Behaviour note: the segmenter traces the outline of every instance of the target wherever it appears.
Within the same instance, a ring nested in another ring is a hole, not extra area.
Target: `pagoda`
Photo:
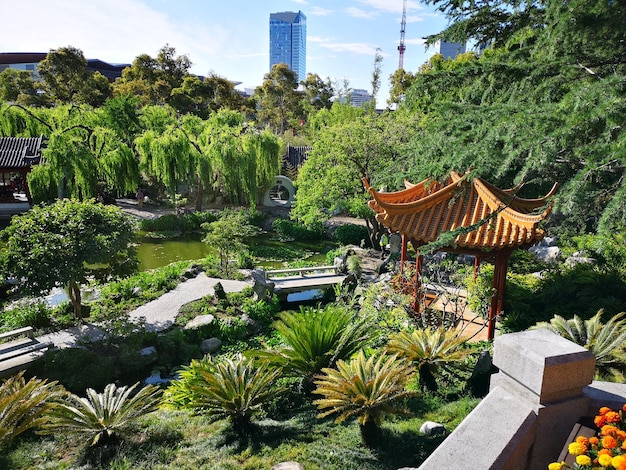
[[[375,191],[364,177],[363,183],[373,199],[368,203],[376,214],[376,219],[393,233],[401,233],[403,242],[401,267],[406,260],[406,247],[409,240],[418,255],[416,261],[416,296],[420,295],[419,282],[422,260],[419,248],[432,242],[440,242],[443,234],[450,233],[453,237],[445,246],[437,247],[437,251],[474,255],[476,269],[482,260],[494,263],[493,295],[491,300],[488,321],[488,339],[494,339],[496,317],[502,313],[508,260],[513,250],[518,248],[527,249],[541,241],[546,234],[538,225],[551,211],[550,197],[557,191],[557,183],[546,196],[536,199],[524,199],[516,195],[520,187],[502,190],[477,177],[471,179],[453,171],[443,183],[430,178],[416,184],[405,181],[406,189],[395,192]]]

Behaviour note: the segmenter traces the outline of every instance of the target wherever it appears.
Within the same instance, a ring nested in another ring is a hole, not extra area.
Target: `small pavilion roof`
[[[479,178],[468,179],[452,171],[449,178],[443,183],[430,179],[414,184],[405,181],[406,190],[394,192],[379,192],[373,189],[365,179],[363,181],[374,200],[369,201],[369,206],[375,211],[377,220],[391,230],[407,236],[415,247],[435,241],[441,234],[461,228],[468,228],[486,219],[491,219],[471,231],[462,233],[455,238],[454,247],[469,251],[485,252],[507,248],[527,248],[538,242],[544,237],[545,232],[537,226],[552,210],[548,198],[556,192],[557,183],[546,196],[536,199],[526,199],[515,196],[519,187],[505,190],[498,188]]]
[[[41,155],[41,151],[44,140],[43,136],[30,138],[20,137],[0,137],[0,169],[20,169],[29,168],[34,164],[40,163]]]

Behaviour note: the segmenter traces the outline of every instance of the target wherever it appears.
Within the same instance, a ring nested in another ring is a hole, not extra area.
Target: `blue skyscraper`
[[[439,53],[443,55],[447,59],[454,59],[457,55],[462,54],[466,52],[466,44],[456,43],[452,43],[444,41],[440,41],[439,46]]]
[[[288,65],[290,69],[296,72],[298,81],[306,80],[306,16],[300,11],[298,12],[282,12],[270,14],[270,70],[275,64],[284,63]]]

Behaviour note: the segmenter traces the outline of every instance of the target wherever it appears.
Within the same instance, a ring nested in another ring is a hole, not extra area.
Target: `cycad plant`
[[[55,401],[66,391],[56,383],[32,377],[27,383],[23,376],[23,371],[3,381],[0,385],[0,447],[4,446],[21,433],[40,426],[47,420],[46,415],[55,405]]]
[[[273,364],[282,368],[287,375],[298,376],[304,378],[305,386],[312,383],[313,377],[325,367],[332,367],[340,359],[348,359],[359,350],[375,341],[376,333],[372,319],[367,316],[359,316],[347,307],[330,303],[323,308],[300,307],[300,312],[284,312],[279,315],[279,319],[274,325],[286,346],[277,350],[254,353],[259,357],[269,360]]]
[[[185,408],[208,414],[218,419],[224,418],[229,420],[236,431],[243,432],[250,426],[252,416],[282,391],[275,384],[281,372],[267,363],[237,354],[233,359],[224,357],[215,360],[209,356],[200,361],[194,361],[180,372],[180,379],[171,383],[165,394],[165,403],[176,408]]]
[[[626,320],[624,312],[616,314],[606,324],[602,323],[603,310],[599,310],[592,318],[585,320],[576,315],[571,319],[566,319],[558,315],[554,316],[549,323],[545,322],[538,323],[534,328],[545,328],[587,349],[594,354],[596,361],[596,378],[607,378],[613,381],[623,382],[626,369]]]
[[[149,385],[142,388],[135,394],[133,394],[139,383],[130,387],[124,386],[119,388],[114,384],[108,384],[105,388],[103,393],[98,393],[92,389],[87,389],[87,396],[83,398],[71,393],[49,413],[50,420],[45,426],[45,432],[49,434],[60,432],[86,438],[92,446],[97,444],[106,442],[116,435],[122,435],[133,421],[142,416],[157,409],[160,402],[161,390],[155,386]]]
[[[388,351],[399,355],[413,362],[417,366],[419,374],[419,381],[422,388],[437,393],[438,387],[436,380],[436,375],[440,369],[448,369],[453,365],[461,363],[465,358],[467,353],[464,349],[465,340],[459,336],[458,331],[440,327],[434,330],[428,329],[417,329],[410,333],[405,331],[399,333],[391,337],[387,347]]]
[[[338,415],[335,422],[341,422],[351,417],[357,417],[363,441],[369,447],[377,447],[381,438],[381,420],[387,415],[408,413],[402,405],[403,399],[418,393],[405,388],[415,371],[410,363],[396,355],[383,354],[367,358],[362,350],[349,362],[338,360],[336,369],[324,368],[321,375],[316,376],[315,383],[317,387],[313,393],[324,397],[312,402],[322,411],[317,417],[323,417],[333,414]]]

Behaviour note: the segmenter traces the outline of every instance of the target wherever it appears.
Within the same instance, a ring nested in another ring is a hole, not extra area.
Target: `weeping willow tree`
[[[158,134],[152,130],[147,131],[137,138],[135,142],[141,159],[141,168],[148,175],[153,176],[166,187],[173,205],[175,203],[178,186],[182,183],[186,183],[193,172],[194,162],[197,153],[191,144],[186,134],[176,127],[171,126],[162,133]]]
[[[126,144],[123,132],[117,132],[111,124],[113,119],[112,114],[86,106],[59,106],[51,109],[33,108],[18,106],[5,106],[0,109],[0,131],[2,135],[22,137],[37,137],[42,135],[48,139],[42,154],[42,162],[29,173],[28,182],[33,198],[36,202],[52,199],[56,197],[69,197],[82,200],[96,197],[99,186],[103,186],[112,192],[126,192],[136,186],[139,179],[139,166],[133,150]]]
[[[256,202],[259,189],[265,188],[278,173],[280,169],[279,144],[278,138],[269,132],[265,131],[260,133],[247,127],[241,114],[230,110],[221,110],[208,120],[207,125],[200,141],[203,150],[210,159],[213,171],[211,188],[216,195],[221,195],[229,202],[240,204],[251,204]]]

